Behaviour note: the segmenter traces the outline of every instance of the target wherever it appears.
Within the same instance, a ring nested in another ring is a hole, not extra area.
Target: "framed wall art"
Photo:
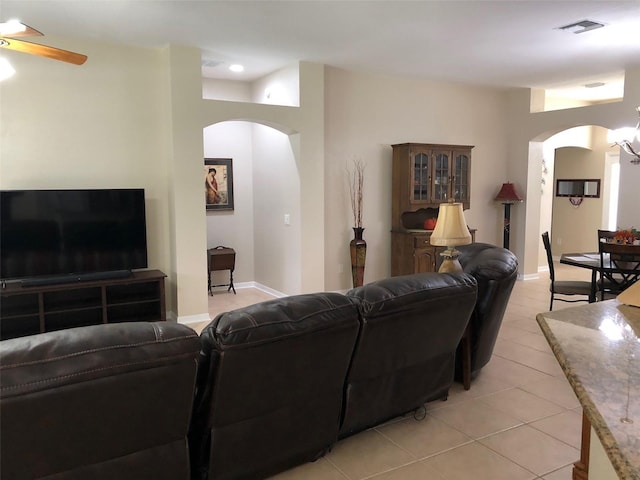
[[[206,210],[234,210],[233,184],[233,171],[231,158],[204,158]]]
[[[556,186],[556,197],[570,197],[574,196],[583,197],[600,198],[600,179],[557,179]]]

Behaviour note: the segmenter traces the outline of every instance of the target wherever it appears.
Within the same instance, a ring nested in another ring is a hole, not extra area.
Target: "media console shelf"
[[[8,284],[0,292],[0,339],[4,339],[35,334],[48,331],[98,324],[137,321],[166,321],[164,278],[167,276],[159,270],[135,271],[131,276],[124,278],[24,287],[18,283]]]

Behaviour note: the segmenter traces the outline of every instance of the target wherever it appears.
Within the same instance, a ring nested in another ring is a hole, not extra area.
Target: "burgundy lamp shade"
[[[502,203],[511,203],[522,202],[523,200],[516,191],[513,183],[503,183],[500,191],[495,198],[495,201],[498,201]]]
[[[497,195],[494,200],[500,202],[504,205],[504,218],[503,241],[503,247],[509,250],[510,220],[510,209],[512,204],[523,201],[516,191],[513,183],[503,183],[500,191]]]

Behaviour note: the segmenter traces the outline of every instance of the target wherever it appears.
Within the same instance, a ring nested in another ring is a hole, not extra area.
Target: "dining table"
[[[598,252],[581,252],[577,253],[562,253],[559,263],[591,270],[591,289],[590,298],[594,299],[598,289],[598,273],[604,270],[614,273],[640,273],[636,270],[629,270],[616,267],[611,261],[608,254],[602,255]]]
[[[591,270],[591,287],[590,298],[595,300],[597,289],[597,275],[601,268],[600,252],[586,252],[584,253],[563,253],[560,259],[560,263]]]

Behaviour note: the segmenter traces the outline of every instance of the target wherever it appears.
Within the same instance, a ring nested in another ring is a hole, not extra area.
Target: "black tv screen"
[[[45,276],[59,276],[105,272],[128,271],[147,267],[147,256],[144,189],[93,189],[89,190],[13,190],[0,192],[0,276],[3,280]]]

